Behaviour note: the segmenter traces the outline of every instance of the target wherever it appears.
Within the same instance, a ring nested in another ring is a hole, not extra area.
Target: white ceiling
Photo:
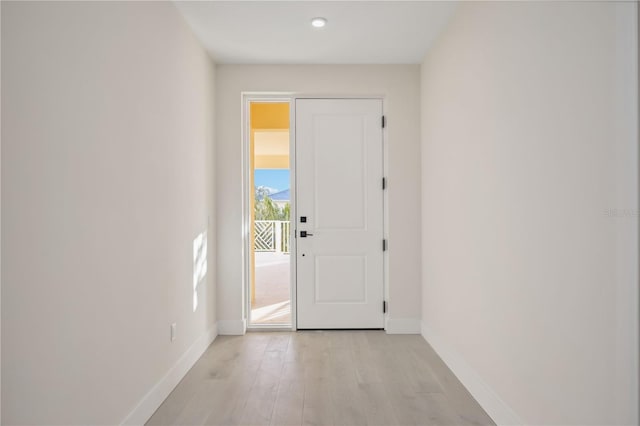
[[[254,131],[254,155],[259,156],[289,156],[289,131],[270,131],[266,130],[264,131]]]
[[[175,1],[176,5],[196,35],[217,63],[238,64],[413,64],[422,62],[428,49],[439,33],[447,24],[456,6],[456,2],[434,1],[237,1]],[[318,15],[327,18],[329,24],[323,29],[312,28],[309,21]]]

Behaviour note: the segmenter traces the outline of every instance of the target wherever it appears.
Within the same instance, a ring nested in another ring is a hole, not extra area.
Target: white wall
[[[142,423],[172,385],[163,376],[175,381],[189,360],[193,360],[215,334],[214,251],[210,252],[208,280],[200,286],[198,310],[192,312],[193,239],[206,229],[210,215],[209,248],[215,246],[213,172],[214,66],[191,34],[172,4],[163,2],[2,2],[2,424],[117,424],[125,420]],[[177,322],[178,338],[171,344],[168,331],[172,322]]]
[[[1,251],[1,243],[0,245],[0,319],[2,318],[1,309],[1,281],[2,274],[1,269],[2,260]],[[0,137],[0,224],[1,222],[1,186],[2,188],[1,181],[1,142],[2,138]],[[2,417],[1,409],[2,403],[1,380],[1,367],[0,370],[0,424]],[[0,323],[0,367],[1,365],[1,355],[2,351],[1,336],[1,320]],[[2,32],[2,26],[1,24],[2,8],[0,4],[0,35]],[[1,80],[1,54],[0,52],[0,82]],[[1,136],[1,109],[0,105],[0,134]],[[0,86],[0,99],[2,99],[1,92],[1,83]],[[1,240],[1,225],[0,227],[0,242]],[[0,50],[1,53],[1,47]]]
[[[321,95],[385,95],[385,106],[388,118],[387,140],[388,144],[389,216],[389,282],[390,286],[388,330],[419,332],[420,306],[420,242],[419,93],[419,65],[307,66],[218,65],[216,74],[217,100],[217,144],[218,246],[222,248],[218,254],[218,318],[222,324],[236,324],[242,320],[242,189],[241,91],[292,92]],[[228,327],[237,331],[237,325]]]
[[[422,107],[423,333],[498,423],[521,422],[527,424],[638,424],[638,368],[637,312],[638,260],[637,17],[634,3],[592,2],[477,2],[463,5],[422,65]]]

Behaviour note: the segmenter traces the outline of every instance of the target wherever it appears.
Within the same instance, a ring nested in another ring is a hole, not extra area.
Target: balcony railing
[[[254,223],[255,238],[254,245],[254,250],[257,252],[276,252],[289,253],[290,233],[290,221],[272,221],[256,220]]]

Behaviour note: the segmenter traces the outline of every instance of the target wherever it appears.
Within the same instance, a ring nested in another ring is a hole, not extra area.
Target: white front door
[[[383,328],[383,164],[382,99],[297,99],[295,106],[296,175],[297,281],[297,325],[298,329]]]

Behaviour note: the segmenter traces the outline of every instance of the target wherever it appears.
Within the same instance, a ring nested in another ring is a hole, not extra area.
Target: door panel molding
[[[384,103],[381,97],[323,97],[303,96],[294,99],[295,126],[294,137],[296,148],[296,223],[296,256],[297,328],[384,328],[386,316],[382,311],[382,301],[387,299],[387,253],[381,250],[381,242],[386,236],[386,190],[381,189],[380,180],[386,176],[385,134],[380,118],[384,113]],[[341,213],[347,217],[335,216],[340,206],[352,207]],[[308,215],[307,223],[301,224],[299,214]],[[299,238],[303,229],[309,233],[306,239]],[[333,206],[334,210],[323,210],[325,205]],[[307,134],[307,139],[301,139],[301,132]]]

